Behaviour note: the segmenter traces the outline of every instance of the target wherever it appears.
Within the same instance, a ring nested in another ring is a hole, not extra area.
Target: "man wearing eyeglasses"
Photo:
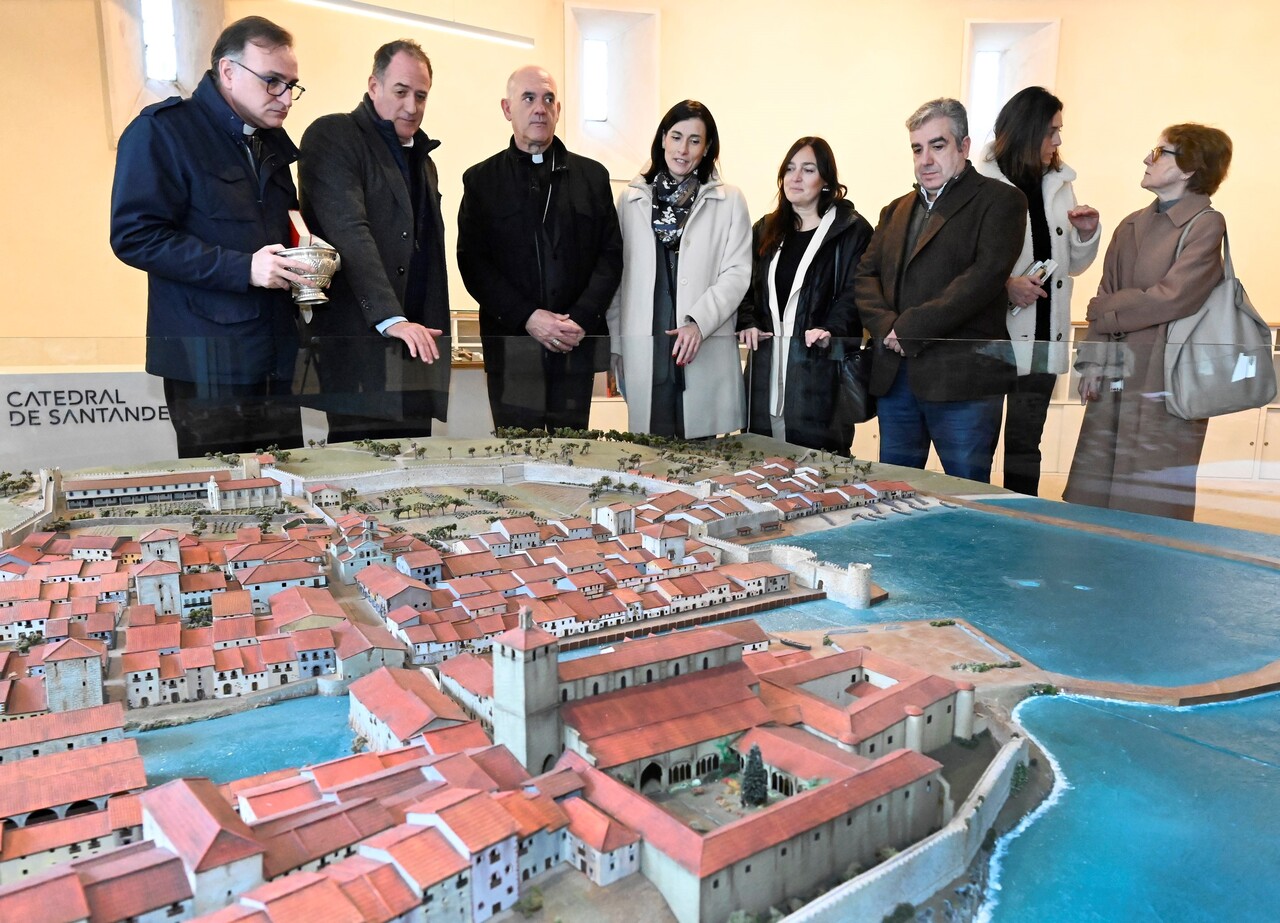
[[[190,98],[173,97],[144,109],[125,130],[119,142],[111,208],[111,245],[119,259],[148,273],[147,371],[164,379],[165,398],[181,457],[197,457],[210,452],[250,452],[272,444],[296,448],[302,441],[298,403],[289,395],[298,343],[289,288],[309,266],[278,254],[289,242],[289,210],[297,207],[297,195],[289,169],[298,151],[281,126],[302,91],[290,33],[268,20],[253,15],[225,28],[212,49],[210,68]]]

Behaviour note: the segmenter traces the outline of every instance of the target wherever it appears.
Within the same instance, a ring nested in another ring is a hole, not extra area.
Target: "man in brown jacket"
[[[918,184],[913,191],[886,206],[856,275],[855,291],[861,319],[877,343],[870,390],[879,397],[880,462],[923,468],[932,442],[948,474],[988,482],[1000,425],[1003,396],[1015,380],[1016,370],[1005,324],[1007,301],[1005,283],[1021,249],[1027,217],[1027,200],[1016,188],[981,176],[967,160],[970,144],[965,108],[956,100],[943,98],[922,105],[907,122]]]

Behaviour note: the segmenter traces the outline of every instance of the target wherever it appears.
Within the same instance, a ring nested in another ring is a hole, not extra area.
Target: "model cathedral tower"
[[[497,636],[493,642],[493,737],[495,743],[505,745],[531,774],[539,774],[550,769],[562,752],[562,729],[559,712],[558,643],[553,635],[534,625],[530,609],[521,608],[518,626]]]

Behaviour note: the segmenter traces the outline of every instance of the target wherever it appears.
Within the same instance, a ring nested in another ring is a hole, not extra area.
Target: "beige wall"
[[[1252,202],[1272,181],[1265,168],[1272,145],[1257,103],[1272,83],[1273,34],[1280,17],[1274,4],[1259,0],[1219,3],[1171,0],[1154,5],[1138,0],[882,0],[801,4],[770,0],[735,0],[732,17],[718,0],[669,0],[662,4],[662,98],[665,106],[687,95],[709,104],[721,128],[725,180],[743,186],[754,217],[770,210],[777,167],[792,140],[806,134],[820,134],[832,143],[852,200],[874,225],[882,206],[908,190],[913,180],[904,121],[919,103],[940,95],[960,95],[965,19],[1062,20],[1056,93],[1065,102],[1062,156],[1078,173],[1077,196],[1101,210],[1107,240],[1117,221],[1153,198],[1139,187],[1143,156],[1166,124],[1201,120],[1226,130],[1237,144],[1233,170],[1214,201],[1228,217],[1237,269],[1266,319],[1280,323],[1280,283],[1264,274],[1273,242],[1263,210]],[[1073,315],[1080,318],[1099,277],[1102,258],[1078,283]]]
[[[743,187],[755,216],[769,209],[778,161],[795,136],[824,134],[835,146],[852,199],[873,222],[883,204],[908,189],[912,179],[903,120],[920,101],[960,90],[965,19],[1062,19],[1057,93],[1066,103],[1063,155],[1079,172],[1078,196],[1101,209],[1107,235],[1119,218],[1150,200],[1138,186],[1142,155],[1165,124],[1181,120],[1209,121],[1228,131],[1237,143],[1237,161],[1216,202],[1230,219],[1238,268],[1267,319],[1280,322],[1280,283],[1265,275],[1271,240],[1258,198],[1270,186],[1268,119],[1253,114],[1272,78],[1267,66],[1277,14],[1266,0],[1236,0],[1222,4],[1169,0],[1156,6],[1136,0],[875,0],[798,4],[784,0],[664,0],[646,5],[661,10],[660,96],[663,106],[690,95],[708,103],[721,125],[725,179]],[[0,191],[6,214],[0,229],[0,254],[10,279],[0,363],[139,361],[146,299],[143,275],[116,262],[106,241],[114,152],[108,147],[95,0],[5,0],[0,6],[0,89],[7,104],[8,143],[0,149]],[[227,20],[251,13],[267,15],[294,31],[306,93],[286,124],[296,140],[317,115],[350,109],[359,101],[374,47],[401,34],[417,37],[431,54],[437,75],[425,128],[444,142],[437,152],[451,245],[463,169],[503,147],[509,134],[497,104],[507,72],[531,59],[563,72],[563,4],[558,0],[399,0],[391,5],[535,37],[537,48],[528,51],[272,0],[226,0]],[[34,352],[30,338],[85,338],[67,347]],[[470,304],[455,273],[451,281],[457,306]],[[1082,296],[1097,286],[1095,269],[1081,280]]]

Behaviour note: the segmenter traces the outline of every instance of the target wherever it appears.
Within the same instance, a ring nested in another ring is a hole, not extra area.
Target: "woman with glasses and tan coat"
[[[1087,308],[1088,332],[1078,351],[1079,393],[1086,410],[1064,497],[1069,502],[1189,520],[1194,516],[1196,476],[1208,420],[1182,420],[1165,409],[1164,351],[1168,322],[1196,313],[1224,274],[1221,253],[1226,224],[1220,212],[1208,211],[1211,196],[1225,177],[1232,158],[1232,140],[1220,130],[1197,124],[1181,124],[1168,127],[1144,159],[1145,171],[1140,185],[1156,195],[1155,201],[1121,221],[1107,249],[1100,289]]]

